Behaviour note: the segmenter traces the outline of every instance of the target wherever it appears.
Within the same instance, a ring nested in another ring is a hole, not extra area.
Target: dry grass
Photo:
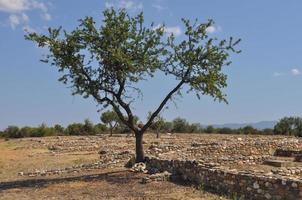
[[[140,182],[144,174],[129,172],[126,168],[117,167],[101,169],[97,169],[89,172],[85,171],[77,174],[58,175],[49,177],[37,177],[33,178],[16,175],[21,171],[28,172],[37,169],[55,169],[83,163],[90,163],[99,159],[97,152],[68,152],[53,154],[47,147],[29,139],[24,140],[10,140],[8,141],[0,140],[0,183],[7,183],[6,187],[0,187],[0,199],[7,199],[9,200],[22,199],[28,200],[37,199],[114,199],[193,199],[216,200],[225,198],[209,193],[205,192],[189,186],[184,186],[170,182],[152,182],[148,184],[141,184]]]

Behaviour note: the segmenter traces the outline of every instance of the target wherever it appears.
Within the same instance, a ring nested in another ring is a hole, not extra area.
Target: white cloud
[[[173,26],[169,27],[164,27],[164,32],[169,35],[173,34],[175,37],[180,36],[182,33],[181,28],[178,26]],[[159,28],[163,25],[159,24],[153,28],[154,30]]]
[[[108,8],[115,7],[115,5],[113,3],[105,2],[105,7]]]
[[[157,11],[161,11],[167,9],[161,5],[157,4],[152,4],[152,7],[156,9]]]
[[[206,32],[209,33],[214,33],[219,32],[223,29],[219,26],[215,27],[216,26],[208,26],[210,27],[206,28]]]
[[[11,14],[8,19],[9,24],[12,29],[15,29],[18,25],[23,24],[28,24],[29,22],[29,17],[24,13],[23,13],[19,15],[15,14]]]
[[[211,33],[212,33],[216,32],[216,28],[214,26],[210,26],[206,28],[206,32]]]
[[[299,69],[293,68],[295,69],[291,69],[291,71],[292,75],[296,76],[301,74],[301,71]]]
[[[177,37],[178,35],[179,37],[182,33],[181,28],[179,26],[175,26],[173,27],[165,27],[165,32],[170,35],[172,34]]]
[[[17,12],[21,12],[25,10],[29,9],[30,5],[30,2],[27,0],[0,0],[0,11],[8,12],[10,13]]]
[[[28,15],[27,15],[24,13],[21,14],[21,15],[23,22],[28,23],[29,22],[29,18]]]
[[[47,20],[45,21],[50,21],[52,18],[52,16],[48,13],[44,13],[43,15],[43,19]]]
[[[32,10],[38,10],[42,12],[42,18],[47,21],[51,20],[51,16],[48,12],[48,9],[45,3],[41,2],[39,1],[41,0],[0,0],[0,11],[4,12],[9,13],[8,19],[8,23],[11,28],[14,29],[19,25],[23,25],[23,27],[24,27],[28,26],[30,19],[26,12],[28,12]]]
[[[9,16],[9,23],[12,29],[15,29],[17,25],[18,26],[21,22],[20,21],[20,19],[17,15],[13,14]]]
[[[143,5],[142,2],[138,2],[130,0],[117,0],[113,2],[105,2],[105,7],[108,8],[114,7],[118,8],[122,8],[126,9],[130,11],[136,11],[141,10],[143,9]]]

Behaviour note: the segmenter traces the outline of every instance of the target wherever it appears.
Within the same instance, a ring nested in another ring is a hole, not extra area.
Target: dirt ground
[[[159,181],[143,184],[142,179],[149,174],[132,172],[123,166],[134,154],[134,137],[116,134],[112,138],[107,135],[91,136],[63,136],[36,138],[11,139],[7,141],[0,139],[0,199],[14,200],[19,199],[138,199],[204,199],[211,200],[227,198],[201,190],[181,182]],[[253,173],[262,175],[276,173],[282,176],[301,178],[302,174],[302,167],[286,168],[278,168],[263,164],[263,159],[274,157],[271,159],[284,159],[273,156],[275,150],[279,148],[302,150],[302,139],[293,137],[280,136],[234,135],[204,134],[162,134],[158,140],[154,134],[149,133],[144,136],[144,147],[146,155],[163,159],[196,160],[202,164],[225,169],[249,171]]]
[[[227,199],[227,198],[203,191],[194,187],[180,183],[164,181],[145,184],[141,183],[142,178],[147,174],[130,172],[129,169],[123,167],[127,159],[123,157],[120,162],[115,163],[101,167],[77,171],[73,173],[64,173],[51,175],[30,177],[25,175],[21,176],[20,172],[24,173],[33,172],[38,170],[59,169],[81,165],[87,163],[94,163],[100,160],[98,153],[99,149],[104,149],[108,152],[114,151],[121,152],[128,150],[133,151],[133,147],[134,142],[133,138],[119,137],[84,137],[80,136],[78,137],[61,137],[33,138],[4,140],[0,140],[0,199],[6,199],[10,200],[21,199],[72,199],[76,200],[81,199],[204,199],[210,200]],[[171,140],[169,137],[157,139],[152,135],[147,137],[147,141],[151,140],[159,142],[163,140]]]

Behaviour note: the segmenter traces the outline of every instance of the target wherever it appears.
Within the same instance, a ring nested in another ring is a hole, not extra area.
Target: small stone
[[[265,185],[267,187],[271,187],[273,185],[269,182],[266,182]]]
[[[104,150],[100,150],[98,153],[101,155],[103,155],[107,153],[108,152]]]
[[[291,186],[294,188],[297,188],[298,187],[297,183],[293,182]]]
[[[267,193],[264,195],[266,199],[271,199],[271,195],[268,193]]]
[[[253,185],[254,190],[255,189],[259,189],[259,185],[258,182],[254,182]]]

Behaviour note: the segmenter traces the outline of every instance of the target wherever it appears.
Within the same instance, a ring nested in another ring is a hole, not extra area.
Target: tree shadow
[[[66,177],[52,178],[28,179],[24,180],[20,180],[4,182],[0,182],[0,192],[3,191],[11,189],[22,188],[28,188],[47,187],[48,185],[55,184],[65,183],[68,182],[83,181],[87,182],[92,181],[106,181],[112,184],[126,184],[132,181],[136,181],[141,180],[141,176],[138,174],[131,172],[128,170],[121,170],[117,171],[104,173],[93,174],[77,176]]]

